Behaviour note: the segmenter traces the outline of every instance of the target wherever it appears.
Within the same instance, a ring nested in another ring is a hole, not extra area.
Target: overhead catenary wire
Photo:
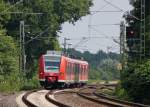
[[[107,38],[111,38],[115,43],[118,42],[114,37],[110,37],[104,33],[99,31],[93,27],[94,26],[100,26],[104,25],[102,26],[106,25],[104,26],[109,25],[117,25],[117,26],[121,24],[108,24],[94,25],[92,26],[92,24],[87,25],[89,26],[89,29],[91,29],[95,31],[96,32],[100,33],[100,34],[105,36]],[[103,1],[107,3],[103,6],[101,6],[103,7],[99,9],[102,9],[108,5],[110,5],[118,10],[115,11],[118,12],[126,12],[124,10],[110,2],[111,1],[103,0]],[[103,11],[105,10],[101,11],[103,10],[97,10],[99,11],[95,11],[95,13],[100,12],[115,12],[113,11]],[[94,37],[97,38],[101,38],[99,37]],[[92,12],[92,11],[91,10],[91,12]]]
[[[112,3],[106,0],[102,0],[106,2],[115,8],[119,10],[124,13],[128,13],[129,12],[125,11],[119,7]],[[141,19],[131,14],[127,14],[130,16],[136,19],[136,20],[140,20],[141,22]]]
[[[24,44],[26,44],[30,43],[32,41],[37,38],[41,36],[49,30],[49,27],[47,27],[43,32],[39,33],[40,34],[32,38],[28,41]]]
[[[90,31],[89,33],[88,31],[88,36],[89,37],[85,37],[78,40],[81,40],[73,46],[76,48],[77,48],[81,46],[83,44],[84,44],[91,39],[92,39],[96,38],[94,39],[101,38],[112,39],[114,42],[114,40],[118,40],[119,39],[119,35],[118,37],[116,36],[111,36],[111,37],[107,35],[106,34],[99,31],[95,28],[91,26],[118,26],[119,25],[120,27],[120,24],[116,23],[117,24],[106,24],[92,25],[92,17],[91,19],[92,15],[93,15],[100,12],[119,12],[126,13],[126,11],[125,11],[119,7],[107,0],[102,0],[106,2],[106,4],[102,6],[99,10],[93,11],[93,10],[89,12],[91,12],[89,20],[88,28],[90,28],[87,30]],[[118,10],[112,11],[106,10],[102,10],[103,8],[107,6],[107,5],[111,5],[113,7],[117,9]],[[94,31],[100,33],[98,34],[92,34],[91,31],[91,28],[93,30],[94,28]],[[97,36],[91,36],[94,35],[102,35],[104,36],[99,36],[101,37]],[[134,15],[129,15],[131,16],[137,19],[139,18],[132,16]]]
[[[5,13],[6,12],[17,5],[24,2],[22,1],[24,0],[21,0],[15,3],[15,4],[10,6],[10,7],[6,9],[1,12],[0,13]]]
[[[129,14],[129,12],[124,10],[124,9],[121,8],[111,2],[107,0],[102,0],[107,3],[106,6],[109,5],[110,5],[115,8],[119,10],[113,11],[112,10],[108,11],[109,10],[104,11],[100,10],[96,11],[90,11],[95,14],[93,14],[93,15],[100,12],[121,12],[125,14],[127,14],[132,17],[136,19],[137,20],[141,21],[141,19],[131,14]],[[101,8],[102,10],[105,6],[105,5]],[[91,13],[91,15],[92,15],[92,14]]]
[[[85,37],[83,37],[78,43],[73,46],[73,48],[76,48],[83,43],[87,43],[86,42],[88,39]]]
[[[115,24],[111,23],[113,24],[101,24],[89,25],[92,26],[97,26],[95,27],[100,26],[120,26],[120,23],[113,23]]]
[[[124,12],[122,11],[124,10],[110,2],[106,0],[102,0],[104,1],[115,8],[118,9],[118,10]]]
[[[35,12],[28,12],[16,11],[12,12],[14,11],[7,11],[9,10],[22,3],[23,3],[23,0],[19,0],[21,1],[17,1],[15,4],[11,5],[6,9],[0,12],[0,15],[9,14],[18,14],[31,15],[37,15],[46,14],[48,13]]]

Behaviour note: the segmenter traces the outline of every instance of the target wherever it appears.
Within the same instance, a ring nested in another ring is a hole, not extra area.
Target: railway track
[[[109,107],[123,107],[123,105],[121,104],[119,104],[112,102],[101,99],[93,94],[93,93],[96,89],[93,88],[89,90],[88,88],[84,88],[80,90],[77,92],[77,96],[78,94],[79,96],[88,100],[92,101],[101,105],[103,104],[108,106]]]
[[[145,105],[137,103],[130,102],[117,99],[107,95],[103,93],[99,93],[93,92],[94,95],[101,98],[109,100],[115,102],[122,104],[124,104],[126,106],[127,104],[127,106],[140,107],[150,107],[150,106]]]
[[[50,102],[58,106],[59,107],[70,107],[70,106],[62,103],[58,101],[53,98],[49,97],[52,93],[53,94],[54,91],[52,90],[48,92],[45,96],[46,99]]]
[[[22,98],[22,101],[29,107],[39,107],[27,99],[28,96],[34,92],[38,91],[39,90],[34,90],[30,91],[24,94]]]
[[[117,99],[111,96],[109,96],[101,92],[96,92],[96,88],[95,90],[94,87],[92,92],[86,92],[85,89],[87,88],[84,88],[80,90],[79,91],[77,94],[82,97],[89,100],[97,103],[102,104],[102,103],[108,105],[108,106],[119,107],[150,107],[150,106],[137,103],[130,102]],[[104,86],[102,86],[101,89],[105,89],[104,88],[111,90],[111,88]]]
[[[58,90],[51,90],[45,94],[45,98],[51,105],[51,103],[58,107],[71,107],[69,106],[59,102],[53,98],[48,96],[55,94],[53,93]],[[37,89],[39,90],[33,90],[28,92],[23,95],[22,100],[26,105],[26,106],[31,107],[41,107],[37,105],[36,106],[35,102],[30,101],[28,98],[30,95],[39,91],[41,91],[41,89]]]
[[[102,105],[104,107],[150,107],[150,106],[145,105],[141,104],[135,103],[119,100],[113,97],[107,95],[101,92],[98,92],[97,89],[104,89],[104,88],[109,89],[111,90],[112,89],[106,86],[97,86],[90,86],[92,85],[81,88],[66,90],[50,90],[45,93],[43,98],[45,98],[50,105],[51,103],[58,107],[72,107],[70,106],[79,107],[90,107],[90,105],[94,105],[91,107],[98,107]],[[23,102],[29,107],[39,107],[36,104],[26,98],[29,98],[27,97],[34,93],[41,91],[39,90],[34,90],[26,93],[22,98]],[[69,102],[75,103],[74,105],[73,105]],[[80,104],[80,103],[84,103],[82,104]],[[80,105],[82,106],[77,106]],[[66,102],[65,100],[66,98]],[[86,104],[87,102],[87,106]],[[60,97],[62,98],[59,98]]]

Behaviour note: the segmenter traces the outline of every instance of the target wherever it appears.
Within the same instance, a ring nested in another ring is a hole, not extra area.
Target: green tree
[[[146,8],[145,12],[146,16],[146,34],[145,32],[146,37],[145,41],[146,45],[145,52],[145,57],[143,57],[142,61],[139,61],[140,57],[139,59],[140,52],[136,53],[139,55],[137,56],[133,56],[133,54],[128,58],[127,67],[124,71],[121,72],[121,83],[123,90],[124,88],[126,93],[127,91],[128,96],[132,99],[137,102],[145,103],[149,103],[149,99],[150,99],[148,95],[150,94],[148,90],[150,89],[150,85],[149,80],[150,76],[149,69],[150,47],[150,29],[149,29],[150,27],[148,23],[150,22],[150,2],[149,0],[145,0],[146,2]],[[127,17],[126,19],[127,23],[135,29],[135,36],[140,37],[140,27],[141,21],[138,20],[132,17],[129,18]],[[131,10],[131,14],[139,18],[140,20],[141,16],[141,0],[130,0],[131,5],[134,7],[132,11]],[[133,21],[131,22],[130,23],[130,18],[132,18]],[[136,49],[139,50],[141,49]],[[138,45],[137,43],[136,45]]]
[[[6,35],[4,30],[0,30],[0,90],[3,91],[18,90],[20,89],[19,74],[19,67],[18,58],[19,60],[18,56],[16,44],[14,42],[13,38],[9,36],[6,36]]]
[[[10,14],[5,14],[4,11],[5,10],[8,8],[8,5],[4,3],[6,2],[1,1],[0,4],[0,13],[1,11],[0,20],[0,28],[1,28],[5,25],[6,25],[8,21],[10,18]]]
[[[7,30],[7,34],[11,36],[17,40],[19,40],[19,24],[21,20],[24,20],[25,24],[30,26],[25,27],[26,38],[26,42],[30,40],[32,38],[36,36],[40,33],[47,29],[47,31],[43,33],[42,38],[38,38],[26,44],[27,65],[28,70],[29,69],[33,69],[31,65],[33,65],[34,61],[38,59],[40,55],[45,53],[48,50],[60,50],[60,49],[57,38],[58,35],[57,32],[60,32],[62,23],[67,22],[67,21],[74,24],[77,20],[80,20],[82,16],[89,14],[89,9],[91,5],[92,7],[92,0],[29,0],[25,0],[21,3],[15,6],[15,8],[12,8],[8,11],[20,11],[25,13],[23,14],[11,14],[11,18],[7,24],[4,24]],[[10,6],[14,4],[14,1],[9,0],[5,0],[5,2],[10,2]],[[40,14],[29,14],[27,13],[42,13]],[[19,1],[20,0],[15,0],[15,2]]]
[[[150,95],[149,97],[150,93],[149,91],[150,87],[150,59],[149,61],[145,61],[145,63],[141,64],[133,64],[129,65],[128,69],[125,70],[127,71],[122,72],[122,79],[121,83],[123,87],[127,92],[128,94],[134,101],[144,103],[149,103],[150,101]]]

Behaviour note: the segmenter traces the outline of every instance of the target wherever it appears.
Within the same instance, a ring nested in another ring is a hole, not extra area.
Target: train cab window
[[[54,72],[59,70],[60,62],[49,61],[45,61],[45,67],[46,71],[50,72]]]
[[[60,67],[60,57],[57,58],[56,56],[55,58],[50,56],[48,57],[47,55],[45,58],[45,71],[48,72],[58,72]]]

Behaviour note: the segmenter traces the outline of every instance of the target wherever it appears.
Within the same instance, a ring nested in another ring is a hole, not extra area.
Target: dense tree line
[[[56,33],[61,31],[61,25],[65,22],[69,22],[73,24],[83,16],[84,16],[90,13],[89,9],[92,5],[92,0],[1,0],[0,2],[0,86],[4,87],[4,84],[1,85],[1,81],[6,80],[5,77],[9,78],[11,81],[5,86],[9,89],[15,89],[13,88],[15,87],[11,88],[7,87],[7,86],[12,86],[17,83],[21,83],[22,79],[22,78],[16,79],[19,77],[24,77],[29,79],[30,81],[33,77],[35,80],[35,76],[37,69],[37,61],[40,55],[44,53],[48,50],[60,50],[60,47],[57,38],[58,34]],[[25,74],[19,73],[19,69],[18,71],[19,65],[19,57],[18,57],[20,52],[19,49],[19,31],[20,21],[24,21],[25,23],[25,49],[27,65]],[[41,33],[42,32],[43,32],[40,38],[35,39],[30,42],[27,42],[30,40]],[[11,78],[10,78],[11,76],[13,80],[12,82]],[[27,80],[23,80],[24,82]],[[8,75],[11,75],[10,77]],[[17,75],[22,75],[20,76]],[[1,87],[0,88],[2,91]]]
[[[120,55],[115,53],[109,52],[111,53],[107,53],[101,50],[94,54],[95,53],[91,53],[88,51],[86,51],[83,53],[80,52],[75,50],[76,49],[69,49],[68,52],[71,56],[78,58],[83,59],[89,62],[90,69],[89,74],[89,79],[94,80],[116,80],[120,79],[120,73],[117,68],[117,66],[119,62]]]
[[[150,65],[149,67],[150,61],[150,25],[149,26],[150,20],[150,2],[149,0],[145,0],[146,2],[146,11],[145,9],[146,15],[146,34],[145,32],[146,38],[145,42],[146,44],[145,52],[145,57],[142,57],[142,60],[140,60],[140,52],[136,53],[131,53],[133,52],[128,53],[127,66],[122,72],[121,75],[121,84],[122,88],[129,98],[134,101],[144,103],[149,103],[150,101],[150,92],[149,94],[150,86]],[[140,27],[141,21],[138,20],[132,17],[127,17],[126,20],[129,25],[130,26],[134,28],[135,35],[138,39],[140,36]],[[141,0],[130,0],[131,5],[134,7],[132,11],[131,9],[130,15],[131,14],[135,16],[140,19],[141,19]],[[138,44],[139,43],[135,44],[138,48]],[[135,49],[139,51],[141,49]],[[131,21],[132,18],[132,23]]]

